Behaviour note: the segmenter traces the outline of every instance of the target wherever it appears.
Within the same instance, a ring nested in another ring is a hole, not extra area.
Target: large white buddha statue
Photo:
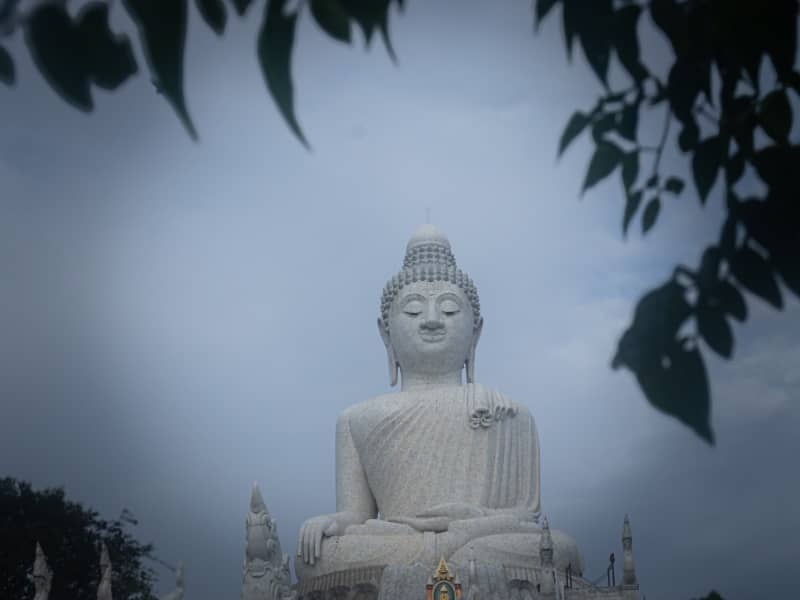
[[[307,519],[300,529],[295,570],[301,582],[330,573],[368,567],[421,564],[435,566],[442,555],[449,563],[466,565],[472,557],[482,563],[516,567],[538,566],[541,533],[539,444],[535,422],[527,408],[474,381],[476,348],[483,324],[477,290],[471,279],[457,267],[447,238],[431,225],[422,226],[409,240],[402,270],[384,287],[378,327],[387,351],[391,385],[400,380],[400,391],[383,395],[346,409],[338,419],[336,430],[336,512]],[[562,570],[570,563],[575,574],[581,575],[584,565],[573,539],[558,530],[552,530],[555,567]]]

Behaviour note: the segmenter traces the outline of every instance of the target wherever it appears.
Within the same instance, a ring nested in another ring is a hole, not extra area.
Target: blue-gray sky
[[[717,195],[702,209],[691,195],[666,203],[657,227],[643,240],[636,222],[627,242],[621,236],[622,199],[616,178],[577,199],[592,145],[581,140],[557,163],[555,153],[560,132],[574,109],[592,105],[598,85],[580,58],[569,66],[556,20],[534,35],[528,2],[410,2],[405,13],[391,18],[397,66],[379,46],[367,52],[328,40],[303,16],[294,59],[297,111],[314,150],[308,153],[292,137],[266,93],[253,50],[259,15],[231,20],[226,35],[218,39],[191,16],[185,88],[201,142],[193,143],[144,73],[112,94],[96,91],[97,109],[87,117],[64,104],[41,82],[18,36],[10,42],[21,76],[15,89],[0,88],[3,124],[0,134],[0,474],[27,479],[37,486],[64,485],[69,496],[114,517],[126,506],[141,520],[136,536],[154,543],[162,559],[186,564],[187,599],[238,598],[249,488],[256,479],[278,524],[285,552],[292,554],[303,519],[334,510],[334,422],[342,408],[388,390],[385,358],[375,325],[381,287],[401,265],[406,239],[427,215],[449,235],[460,266],[477,281],[486,322],[477,358],[477,379],[528,405],[538,422],[542,448],[543,509],[555,526],[573,534],[583,551],[590,578],[603,573],[609,552],[619,551],[623,515],[631,514],[636,566],[647,599],[691,598],[718,588],[728,600],[790,596],[800,544],[800,478],[794,463],[800,449],[800,305],[791,299],[781,314],[751,297],[751,319],[736,329],[735,361],[710,360],[717,445],[711,449],[681,424],[649,407],[629,373],[609,370],[610,357],[640,295],[667,278],[676,262],[694,263],[717,234],[722,207]],[[669,59],[665,41],[652,34],[644,52],[655,63]],[[173,586],[172,575],[160,568],[162,593]],[[114,26],[131,30],[117,6]],[[667,157],[675,170],[686,168],[678,157]]]

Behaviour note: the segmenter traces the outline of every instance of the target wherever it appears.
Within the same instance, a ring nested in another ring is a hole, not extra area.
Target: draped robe
[[[497,392],[475,383],[461,386],[445,386],[388,394],[349,409],[343,414],[355,450],[382,518],[413,517],[440,504],[454,502],[465,503],[486,509],[525,513],[530,517],[538,515],[540,499],[539,443],[534,420],[526,408],[510,401]]]

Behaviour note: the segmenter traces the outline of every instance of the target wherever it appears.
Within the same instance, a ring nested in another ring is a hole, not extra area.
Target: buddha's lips
[[[420,337],[426,342],[434,342],[443,340],[447,334],[444,330],[440,330],[435,332],[421,332]]]

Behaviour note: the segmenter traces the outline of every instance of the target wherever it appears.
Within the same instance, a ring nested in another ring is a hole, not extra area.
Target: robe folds
[[[465,503],[486,509],[504,509],[538,515],[540,507],[540,472],[538,436],[533,418],[525,407],[512,402],[497,392],[478,384],[427,388],[424,392],[408,391],[384,395],[348,409],[343,415],[347,430],[382,519],[413,517],[438,505],[452,502]]]

